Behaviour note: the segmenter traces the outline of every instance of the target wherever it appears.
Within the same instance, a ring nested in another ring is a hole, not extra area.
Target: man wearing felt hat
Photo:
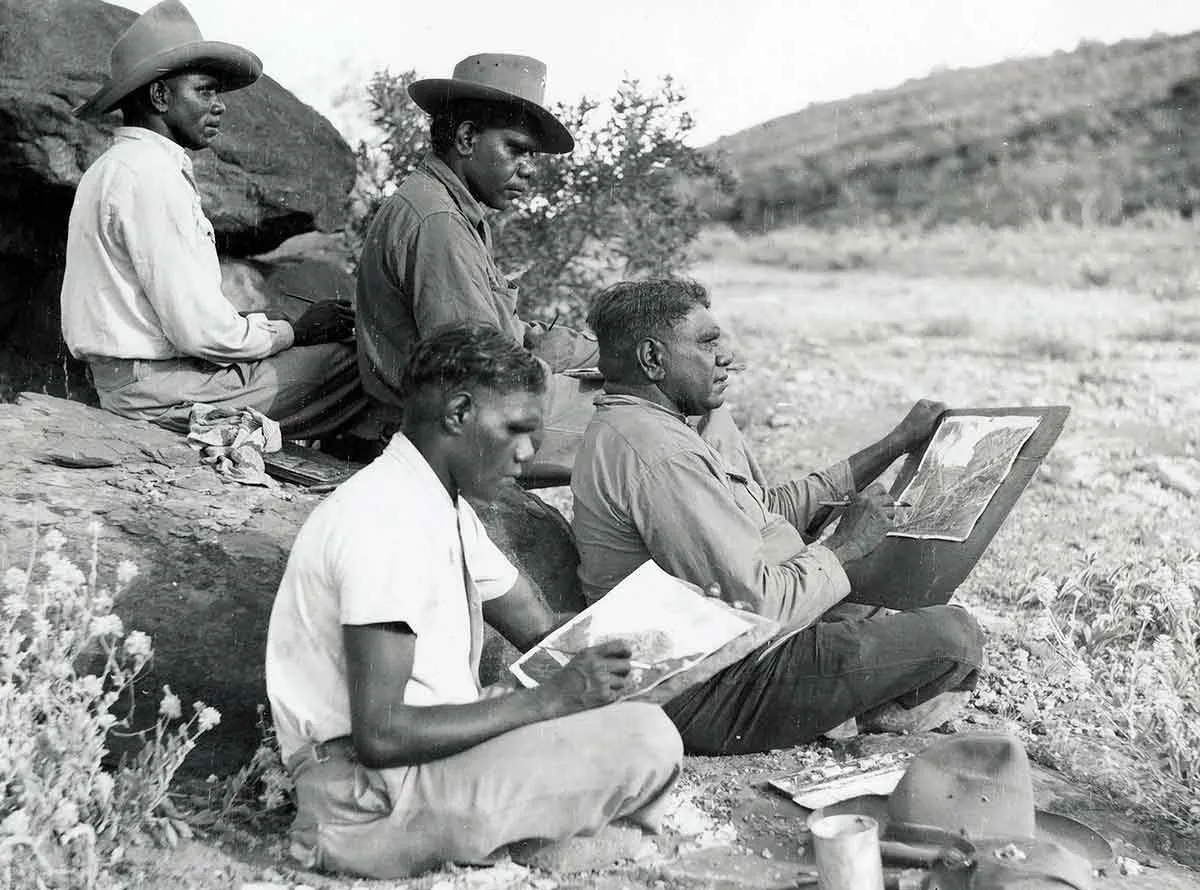
[[[351,307],[331,301],[316,304],[294,322],[260,313],[240,314],[223,294],[213,227],[203,211],[188,151],[205,150],[219,134],[225,105],[222,94],[253,84],[263,72],[259,57],[238,45],[205,40],[180,0],[164,0],[138,17],[112,48],[110,78],[74,112],[81,117],[119,110],[124,118],[111,146],[82,176],[70,216],[61,303],[63,336],[72,354],[88,362],[102,407],[121,415],[185,429],[191,404],[201,402],[232,408],[254,408],[280,422],[285,437],[324,438],[355,419],[365,409],[352,348],[343,342],[353,334]]]
[[[567,129],[544,105],[546,65],[525,55],[480,53],[459,61],[450,78],[419,79],[408,88],[414,102],[431,115],[430,152],[382,205],[367,232],[359,266],[356,298],[358,361],[365,391],[378,410],[386,433],[403,407],[397,393],[400,373],[416,342],[443,324],[471,320],[495,325],[546,362],[550,370],[541,449],[525,471],[526,483],[561,484],[568,482],[576,451],[593,410],[600,383],[560,372],[597,364],[595,339],[563,326],[524,322],[517,314],[518,289],[495,264],[488,211],[505,209],[532,189],[537,153],[570,153],[575,143]],[[752,462],[727,411],[700,422],[706,439],[744,466]]]

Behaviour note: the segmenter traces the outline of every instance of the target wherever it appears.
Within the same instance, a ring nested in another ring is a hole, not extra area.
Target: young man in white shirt
[[[630,670],[630,648],[614,641],[585,650],[548,681],[534,689],[480,688],[477,674],[484,619],[524,651],[561,622],[488,538],[466,497],[487,501],[518,475],[540,445],[546,372],[520,344],[494,327],[475,324],[446,328],[419,343],[400,381],[405,407],[403,426],[378,459],[351,478],[314,510],[296,538],[271,614],[266,653],[266,682],[281,751],[295,782],[298,811],[292,830],[292,854],[307,866],[379,878],[405,877],[450,862],[479,862],[519,841],[553,842],[594,833],[620,817],[654,831],[682,757],[682,741],[660,708],[642,703],[618,702]]]
[[[322,438],[350,424],[365,408],[351,347],[343,343],[354,334],[351,307],[332,301],[315,304],[295,322],[254,312],[243,317],[223,295],[213,229],[202,208],[188,151],[208,148],[219,132],[225,105],[220,94],[250,85],[261,75],[261,60],[241,47],[205,40],[179,0],[164,0],[139,17],[113,46],[110,81],[75,112],[81,116],[121,109],[125,126],[117,128],[113,145],[83,174],[69,220],[64,282],[61,295],[63,335],[71,354],[88,362],[102,407],[121,415],[185,429],[191,403],[202,402],[236,408],[251,406],[278,421],[287,438]]]

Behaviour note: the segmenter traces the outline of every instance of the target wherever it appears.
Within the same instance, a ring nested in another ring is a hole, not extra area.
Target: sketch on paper
[[[897,514],[897,526],[888,532],[889,536],[965,541],[1013,465],[1020,450],[1040,423],[1039,415],[1016,415],[981,416],[959,415],[943,418],[922,458],[914,476],[896,499],[910,505]]]
[[[509,667],[511,671],[525,687],[534,687],[555,673],[579,651],[615,638],[629,642],[633,651],[631,676],[625,697],[641,694],[693,665],[751,629],[751,621],[723,603],[702,595],[695,587],[666,573],[649,560],[598,601],[553,632]]]

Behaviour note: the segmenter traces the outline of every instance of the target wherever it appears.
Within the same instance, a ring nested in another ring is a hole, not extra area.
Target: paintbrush
[[[821,507],[844,507],[848,506],[853,502],[850,498],[845,499],[831,500],[822,500],[818,502]],[[912,507],[911,503],[903,501],[896,501],[882,506],[887,506],[903,508]]]

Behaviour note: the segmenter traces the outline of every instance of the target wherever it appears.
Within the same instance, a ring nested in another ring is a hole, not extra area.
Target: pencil
[[[292,292],[284,292],[285,296],[296,299],[309,304],[314,304],[319,301],[312,298],[308,297]]]
[[[839,500],[822,500],[818,502],[820,506],[827,507],[844,507],[848,506],[853,502],[849,499],[841,499]],[[884,506],[901,507],[911,507],[913,504],[903,501],[897,501]]]

